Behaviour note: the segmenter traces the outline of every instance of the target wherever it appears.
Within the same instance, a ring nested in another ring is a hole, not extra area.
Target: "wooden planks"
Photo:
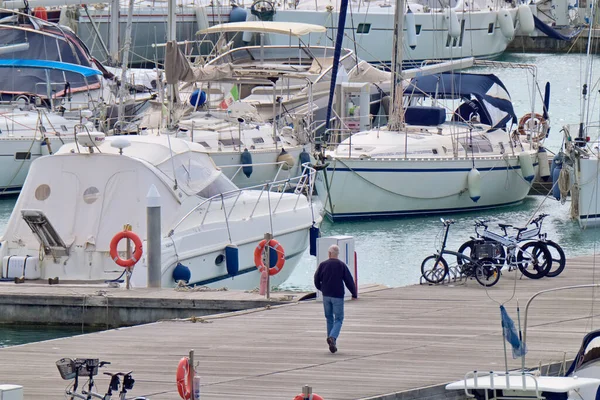
[[[133,370],[137,385],[130,394],[157,399],[179,399],[174,381],[177,362],[191,349],[195,349],[202,384],[201,399],[292,399],[306,383],[327,400],[380,398],[384,395],[437,385],[462,378],[465,373],[474,370],[504,370],[504,358],[498,302],[508,301],[507,309],[515,321],[517,299],[523,316],[526,301],[537,291],[555,287],[593,283],[600,275],[591,256],[570,260],[564,273],[557,278],[540,280],[516,279],[516,273],[504,273],[497,286],[487,291],[474,281],[450,286],[411,286],[363,293],[358,301],[348,302],[337,354],[330,354],[325,341],[325,323],[321,304],[312,301],[204,318],[202,323],[168,321],[21,346],[0,349],[0,382],[22,384],[25,388],[26,399],[62,399],[67,382],[61,380],[54,362],[63,357],[95,357],[113,362],[108,371]],[[600,312],[599,289],[584,289],[577,291],[562,291],[540,296],[531,306],[528,324],[528,343],[527,366],[573,358],[583,337],[591,328],[600,327],[600,321],[589,318]],[[108,381],[100,374],[97,380],[103,393]],[[520,361],[509,356],[510,369],[520,367]]]

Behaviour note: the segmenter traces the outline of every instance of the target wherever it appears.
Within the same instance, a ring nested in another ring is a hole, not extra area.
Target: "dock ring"
[[[183,357],[179,362],[176,373],[177,387],[178,392],[181,398],[185,400],[191,400],[191,392],[193,376],[193,371],[190,365],[190,361],[188,357]]]
[[[134,266],[141,258],[143,250],[142,249],[142,242],[139,236],[134,233],[130,231],[123,231],[116,234],[112,239],[110,245],[110,256],[114,261],[118,265],[125,268]],[[135,246],[135,250],[132,255],[130,259],[124,259],[120,258],[118,254],[117,247],[120,241],[125,238],[132,240]]]
[[[269,247],[274,249],[277,254],[277,261],[274,267],[270,267],[268,270],[269,275],[271,276],[275,275],[281,271],[284,265],[285,261],[285,253],[283,248],[281,244],[272,238],[269,242]],[[255,265],[261,274],[265,271],[266,267],[263,261],[263,251],[265,248],[267,241],[263,239],[256,248],[254,252],[254,259]]]

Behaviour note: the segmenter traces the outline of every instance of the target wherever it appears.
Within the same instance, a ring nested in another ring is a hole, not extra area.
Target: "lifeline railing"
[[[177,222],[169,232],[167,236],[171,237],[180,225],[195,212],[205,206],[204,213],[200,225],[203,225],[211,209],[211,204],[220,202],[224,214],[227,227],[229,227],[229,219],[241,195],[249,190],[261,190],[252,210],[247,217],[251,219],[254,215],[265,192],[267,193],[269,209],[271,215],[276,213],[283,197],[289,190],[293,189],[293,194],[297,195],[296,200],[293,208],[296,209],[301,197],[305,195],[311,203],[312,199],[312,194],[317,171],[307,162],[302,165],[302,174],[295,177],[240,189],[233,190],[218,194],[204,200],[193,208]],[[235,198],[228,211],[224,199]],[[272,208],[272,204],[271,193],[277,193],[276,205]]]
[[[254,168],[268,167],[272,166],[276,167],[277,171],[276,171],[275,175],[271,181],[276,181],[281,180],[287,178],[280,178],[280,174],[284,169],[284,164],[288,163],[285,161],[281,161],[277,162],[264,163],[242,164],[235,164],[219,166],[220,169],[223,170],[231,168],[235,168],[235,173],[231,176],[230,180],[234,181],[240,172],[242,172],[244,167],[251,166]],[[245,189],[247,187],[240,187],[241,189]]]
[[[485,397],[486,400],[490,399],[490,395],[489,391],[494,391],[492,398],[497,399],[534,398],[543,399],[540,391],[537,377],[533,373],[522,371],[515,371],[501,372],[493,371],[485,372],[473,371],[465,374],[464,385],[465,394],[468,398],[472,398],[476,397],[470,390],[484,389]],[[494,390],[508,390],[513,391],[517,390],[530,393],[530,396],[497,396]]]

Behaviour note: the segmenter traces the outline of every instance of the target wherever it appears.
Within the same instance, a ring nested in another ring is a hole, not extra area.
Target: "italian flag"
[[[235,101],[239,100],[239,96],[238,89],[236,85],[234,85],[230,91],[225,97],[220,104],[220,108],[224,110],[228,109],[229,106]]]

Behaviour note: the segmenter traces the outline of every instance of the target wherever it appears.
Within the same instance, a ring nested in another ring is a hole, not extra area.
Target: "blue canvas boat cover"
[[[434,97],[438,99],[453,99],[476,100],[480,107],[479,113],[483,113],[482,120],[496,127],[504,127],[510,119],[516,123],[517,119],[508,90],[496,75],[490,74],[481,74],[449,72],[437,74],[415,77],[404,91],[405,95]]]
[[[28,50],[0,54],[0,59],[5,67],[0,75],[0,91],[3,100],[10,100],[12,95],[21,93],[36,94],[44,98],[47,94],[46,85],[48,81],[52,84],[52,88],[59,93],[67,90],[67,86],[73,91],[81,91],[100,86],[101,77],[96,71],[95,64],[84,44],[75,36],[67,30],[63,30],[58,27],[44,26],[37,30],[31,25],[2,25],[0,29],[0,35],[2,39],[2,45],[28,44]],[[79,69],[64,63],[84,67]],[[28,64],[9,64],[22,62]],[[38,65],[35,61],[42,62]],[[60,64],[51,64],[55,62]]]

